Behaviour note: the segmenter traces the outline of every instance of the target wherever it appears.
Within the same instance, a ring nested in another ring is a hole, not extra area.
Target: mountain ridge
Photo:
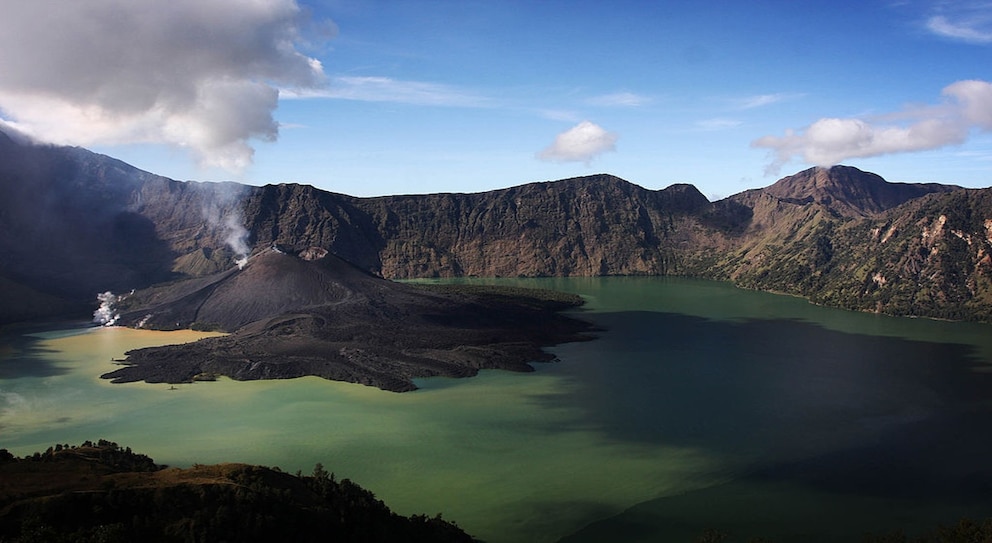
[[[530,183],[492,191],[358,198],[298,184],[275,184],[258,187],[228,183],[181,182],[157,176],[84,149],[25,145],[7,138],[0,141],[0,195],[5,202],[0,218],[0,250],[15,256],[0,265],[1,292],[13,303],[1,321],[51,316],[74,307],[77,312],[102,290],[122,291],[225,271],[250,247],[256,252],[275,246],[295,255],[316,249],[333,254],[368,272],[390,279],[469,276],[676,275],[730,280],[741,286],[799,294],[817,302],[866,311],[979,320],[990,319],[984,262],[988,255],[986,189],[964,189],[952,185],[889,183],[879,176],[847,166],[810,169],[711,203],[693,185],[677,184],[653,191],[608,174]],[[31,309],[22,303],[36,294],[50,298]],[[837,254],[859,254],[865,261],[841,263]],[[870,231],[894,227],[893,235],[872,238]],[[904,213],[920,215],[919,201],[927,201],[926,215],[905,220]],[[942,215],[950,227],[934,230]],[[866,287],[855,293],[850,281]],[[34,220],[57,215],[51,223]]]

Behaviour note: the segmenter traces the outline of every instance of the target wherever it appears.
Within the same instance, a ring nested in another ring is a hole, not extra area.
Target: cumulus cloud
[[[868,157],[886,154],[929,150],[965,142],[973,130],[992,131],[992,83],[976,80],[954,82],[942,90],[944,102],[938,105],[911,108],[872,119],[848,118],[823,118],[799,131],[789,130],[782,136],[765,136],[752,142],[753,147],[770,149],[774,157],[766,172],[775,175],[784,164],[795,158],[820,166],[834,165],[851,158]]]
[[[583,162],[587,163],[604,152],[614,151],[618,136],[589,121],[583,121],[574,127],[559,134],[553,143],[537,155],[541,160],[561,162]]]
[[[278,100],[278,87],[310,88],[324,84],[321,63],[297,51],[296,43],[301,40],[302,12],[295,0],[91,0],[52,0],[44,2],[17,1],[5,7],[0,23],[0,103],[4,123],[41,140],[75,145],[142,143],[165,143],[189,148],[201,164],[237,170],[249,165],[253,154],[251,139],[274,140],[279,130],[272,116]]]

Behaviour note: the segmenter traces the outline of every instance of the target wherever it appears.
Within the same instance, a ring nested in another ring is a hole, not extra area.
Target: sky
[[[263,184],[295,182],[356,196],[484,191],[535,182],[608,172],[650,189],[691,182],[713,201],[811,167],[844,164],[875,172],[890,181],[951,183],[969,187],[992,187],[992,0],[733,1],[616,1],[140,0],[5,0],[0,26],[0,125],[44,142],[82,146],[173,179]]]

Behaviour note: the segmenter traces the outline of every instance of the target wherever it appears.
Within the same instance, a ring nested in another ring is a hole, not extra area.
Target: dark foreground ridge
[[[295,378],[310,375],[363,384],[399,392],[416,389],[413,378],[437,376],[460,377],[473,376],[481,369],[533,371],[529,363],[554,360],[543,348],[565,342],[590,339],[591,324],[560,314],[562,310],[582,305],[581,297],[548,291],[486,287],[399,284],[371,275],[330,254],[308,254],[307,258],[271,249],[252,257],[242,270],[236,268],[204,278],[174,283],[135,293],[122,301],[123,311],[118,323],[157,329],[193,328],[217,329],[234,333],[188,344],[141,349],[129,352],[124,367],[103,376],[116,382],[180,383],[226,376],[238,380]]]
[[[453,524],[435,516],[415,515],[408,518],[395,514],[371,492],[346,479],[338,481],[318,463],[311,476],[291,475],[274,468],[239,464],[195,465],[187,470],[156,465],[151,458],[104,440],[79,446],[60,445],[21,459],[0,448],[0,541],[21,542],[35,541],[83,543],[212,541],[268,542],[272,541],[471,542],[475,540]]]

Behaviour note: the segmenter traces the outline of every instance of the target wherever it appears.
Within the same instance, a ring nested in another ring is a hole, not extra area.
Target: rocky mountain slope
[[[235,258],[274,247],[296,256],[325,252],[384,278],[471,276],[536,276],[661,274],[726,279],[745,287],[794,293],[824,304],[897,314],[989,320],[991,189],[968,190],[946,185],[888,183],[879,176],[848,167],[814,168],[782,179],[774,184],[711,203],[690,184],[650,191],[608,174],[537,183],[477,194],[446,194],[357,198],[290,183],[258,187],[173,181],[142,172],[118,161],[79,149],[27,146],[0,135],[0,249],[11,256],[0,263],[0,292],[5,299],[3,321],[51,315],[82,307],[103,290],[125,291],[177,279],[201,278],[233,269]]]
[[[887,183],[877,176],[846,167],[812,169],[783,179],[770,187],[736,195],[728,199],[751,209],[752,216],[735,240],[732,251],[712,257],[707,269],[695,269],[696,274],[731,280],[742,287],[798,294],[825,305],[892,314],[958,319],[992,321],[992,260],[992,189],[967,190],[955,186]]]

